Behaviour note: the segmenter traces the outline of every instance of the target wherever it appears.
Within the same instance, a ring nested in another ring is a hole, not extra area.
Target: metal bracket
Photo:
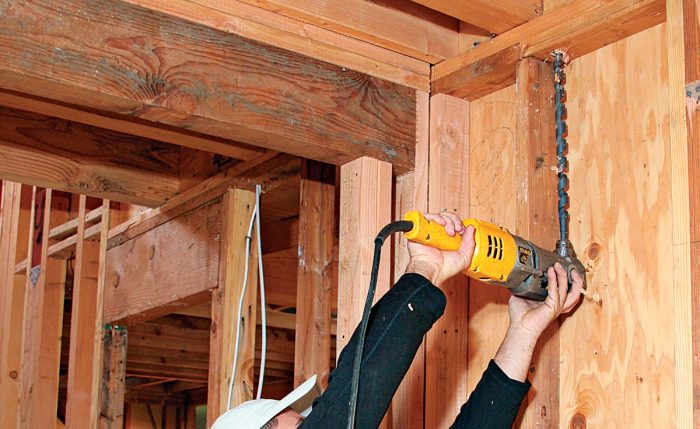
[[[685,88],[686,96],[694,99],[698,102],[700,102],[700,80],[697,81],[693,82],[692,82],[686,85]]]

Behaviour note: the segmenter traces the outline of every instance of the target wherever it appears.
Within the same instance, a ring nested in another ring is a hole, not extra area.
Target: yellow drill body
[[[466,226],[473,226],[475,231],[475,248],[471,263],[465,273],[470,277],[487,283],[506,287],[515,295],[541,301],[547,297],[547,287],[546,270],[556,262],[560,262],[569,274],[569,283],[571,283],[571,272],[575,269],[585,278],[585,271],[580,261],[574,258],[561,256],[554,252],[544,250],[525,239],[512,234],[505,228],[478,219],[467,219],[462,222]],[[449,236],[442,226],[427,219],[420,212],[412,211],[404,215],[404,220],[413,222],[413,229],[405,234],[408,240],[444,250],[458,250],[461,244],[461,235]]]

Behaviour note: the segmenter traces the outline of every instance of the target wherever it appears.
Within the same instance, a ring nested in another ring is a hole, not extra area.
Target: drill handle
[[[461,245],[461,236],[457,234],[453,236],[449,236],[442,225],[425,218],[423,214],[418,211],[409,211],[404,216],[404,220],[409,221],[413,223],[413,228],[404,234],[406,238],[410,241],[433,247],[441,250],[450,251],[455,251],[459,249]]]

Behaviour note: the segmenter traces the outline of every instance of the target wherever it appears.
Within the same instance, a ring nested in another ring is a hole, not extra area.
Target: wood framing
[[[435,66],[432,77],[434,94],[443,92],[460,98],[469,97],[473,78],[470,73],[466,73],[461,69],[473,67],[516,44],[524,46],[520,57],[534,57],[544,60],[548,58],[553,50],[560,49],[566,51],[571,58],[576,58],[665,21],[665,0],[617,0],[605,2],[585,0],[575,0],[502,34],[491,40]],[[501,73],[499,79],[502,85],[493,85],[489,88],[494,91],[505,87],[513,83],[513,78]],[[515,76],[517,59],[513,59],[510,68],[510,76]],[[508,66],[501,62],[499,67],[504,69]]]
[[[3,37],[2,50],[13,53],[0,59],[0,73],[3,89],[24,92],[56,101],[177,127],[335,164],[342,164],[365,154],[393,163],[399,172],[413,169],[413,143],[415,132],[415,91],[411,89],[300,55],[123,2],[81,0],[57,3],[49,1],[14,5],[3,14],[0,24],[11,37]],[[197,74],[190,73],[192,63],[197,65]],[[50,76],[41,70],[51,70]]]
[[[210,339],[209,382],[207,404],[207,426],[212,425],[216,418],[227,410],[228,388],[232,375],[232,366],[234,358],[233,346],[236,336],[239,303],[243,289],[246,241],[250,219],[255,206],[255,193],[248,191],[234,189],[225,193],[223,201],[219,280],[219,286],[212,294],[212,317]],[[255,351],[257,280],[257,256],[255,240],[253,240],[250,251],[248,279],[242,306],[240,345],[231,402],[232,407],[253,398],[255,389],[253,372]]]
[[[52,222],[62,224],[67,218],[68,212],[54,208],[51,189],[41,191],[43,196],[39,208],[44,211],[37,220],[43,219],[43,225],[34,225],[41,230],[36,236],[40,241],[41,250],[39,264],[32,266],[33,275],[29,277],[26,286],[24,317],[23,350],[21,368],[20,397],[20,427],[49,427],[55,425],[58,400],[61,335],[64,310],[64,298],[66,267],[66,262],[48,257],[49,233]]]
[[[428,333],[426,343],[425,408],[425,428],[449,427],[470,393],[467,389],[467,329],[469,282],[467,276],[456,276],[440,285],[447,298],[448,303],[443,316],[436,322]],[[470,144],[469,131],[470,103],[447,95],[436,95],[430,99],[430,145],[428,175],[428,212],[451,212],[467,218],[470,212],[469,201]]]
[[[543,9],[542,0],[529,0],[525,1],[515,0],[510,0],[498,2],[493,2],[486,0],[411,0],[415,2],[454,17],[480,28],[484,28],[495,34],[500,34],[532,19],[542,14]]]
[[[111,326],[104,330],[103,345],[103,352],[104,360],[102,371],[100,395],[100,427],[106,429],[122,429],[124,425],[124,407],[127,354],[127,342],[128,332],[124,327],[116,326]]]
[[[391,165],[374,159],[363,157],[341,167],[339,238],[340,242],[338,292],[338,317],[337,350],[342,351],[361,319],[369,284],[374,250],[374,239],[381,228],[391,221],[391,208],[392,176]],[[379,270],[375,300],[379,299],[389,289],[390,275],[389,264],[382,264]],[[382,259],[387,262],[390,250],[386,245],[382,250]]]
[[[334,166],[313,161],[303,161],[301,176],[298,255],[294,375],[294,385],[297,386],[313,375],[318,375],[318,384],[324,388],[327,386],[331,359],[331,314],[333,249],[334,245],[335,191],[336,170]]]
[[[2,328],[0,332],[0,400],[0,426],[13,428],[17,426],[19,406],[20,368],[21,361],[25,290],[25,276],[15,274],[13,268],[17,261],[27,256],[29,231],[32,217],[30,213],[31,195],[29,186],[24,187],[18,183],[2,181],[2,197],[0,205],[0,321]]]
[[[557,164],[555,147],[554,92],[553,72],[550,64],[531,58],[527,58],[518,62],[516,84],[516,124],[515,169],[522,184],[517,188],[517,215],[515,233],[546,249],[553,249],[558,237],[557,196],[556,191],[557,173],[550,167]],[[537,345],[530,370],[531,381],[536,387],[528,395],[521,418],[520,427],[559,428],[559,321],[554,321],[542,336]]]
[[[103,323],[130,324],[168,314],[176,310],[208,300],[212,289],[216,288],[218,283],[218,268],[222,215],[221,199],[212,201],[109,249],[107,255],[105,302],[103,317]]]
[[[141,205],[159,206],[179,191],[179,172],[180,148],[173,145],[122,134],[46,116],[0,107],[0,152],[3,162],[0,166],[0,177],[42,187],[104,198],[113,198]]]
[[[104,201],[100,241],[91,241],[84,238],[85,229],[86,197],[80,196],[79,205],[75,271],[73,290],[71,321],[66,414],[66,427],[76,427],[93,428],[97,426],[99,417],[99,392],[103,353],[102,339],[103,335],[102,314],[103,310],[104,276],[107,233],[109,229],[109,200]]]

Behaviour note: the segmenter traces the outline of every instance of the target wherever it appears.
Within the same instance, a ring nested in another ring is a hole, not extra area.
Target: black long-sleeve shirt
[[[383,296],[372,309],[366,337],[360,377],[356,422],[357,429],[372,429],[378,427],[400,383],[411,364],[425,334],[442,315],[447,304],[444,293],[419,274],[405,274],[388,293]],[[474,391],[462,408],[451,428],[482,428],[486,429],[511,428],[519,407],[530,386],[528,382],[523,383],[510,379],[492,360]],[[353,363],[357,345],[357,328],[341,354],[336,369],[331,373],[328,387],[324,393],[314,401],[313,410],[300,427],[304,429],[334,429],[346,427]]]

